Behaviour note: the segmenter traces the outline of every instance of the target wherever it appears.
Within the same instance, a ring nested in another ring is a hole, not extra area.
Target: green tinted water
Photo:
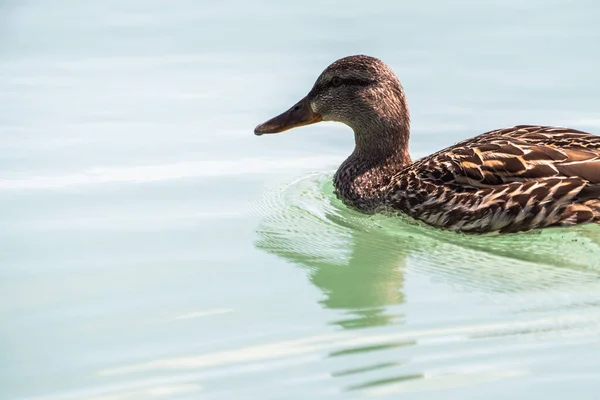
[[[411,150],[415,158],[489,129],[523,123],[558,124],[600,133],[599,105],[598,6],[595,2],[370,2],[246,3],[78,1],[64,0],[52,3],[11,1],[0,5],[2,40],[0,70],[0,204],[0,397],[10,399],[293,399],[374,397],[395,398],[402,392],[418,399],[512,398],[595,399],[600,385],[600,229],[594,226],[497,237],[470,237],[432,230],[405,219],[363,215],[346,209],[332,194],[331,173],[352,149],[352,135],[346,128],[327,123],[260,139],[251,134],[255,125],[291,105],[308,91],[315,78],[334,58],[363,52],[382,58],[396,70],[407,92],[413,123]]]

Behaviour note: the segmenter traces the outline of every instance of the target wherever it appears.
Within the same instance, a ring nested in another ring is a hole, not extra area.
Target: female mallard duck
[[[358,55],[340,59],[329,66],[318,78],[308,95],[287,111],[256,127],[255,134],[278,133],[292,128],[325,120],[342,122],[353,129],[355,137],[355,149],[334,174],[335,194],[347,205],[363,212],[400,211],[428,224],[456,231],[475,233],[497,232],[506,233],[553,226],[565,226],[590,222],[600,222],[600,137],[585,132],[566,128],[522,125],[488,132],[412,162],[408,150],[410,126],[409,113],[403,89],[394,72],[379,59]]]

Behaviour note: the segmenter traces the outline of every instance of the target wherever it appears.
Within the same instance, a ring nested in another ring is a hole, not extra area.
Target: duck
[[[414,161],[409,155],[410,116],[404,89],[393,70],[380,59],[365,55],[353,55],[336,60],[321,73],[307,95],[286,111],[255,127],[255,135],[275,134],[322,121],[334,121],[347,125],[354,133],[354,150],[341,164],[333,176],[334,194],[348,207],[366,214],[399,213],[432,227],[469,234],[514,233],[538,229],[600,222],[600,136],[574,129],[556,126],[519,125],[486,132]]]

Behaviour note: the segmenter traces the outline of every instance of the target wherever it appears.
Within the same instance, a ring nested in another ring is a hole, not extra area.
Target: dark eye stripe
[[[375,83],[375,81],[370,80],[366,79],[356,78],[342,78],[342,82],[341,86],[347,85],[358,86],[367,86]],[[335,87],[330,79],[329,81],[318,84],[311,90],[310,94],[314,96],[319,95],[328,91],[330,87]]]

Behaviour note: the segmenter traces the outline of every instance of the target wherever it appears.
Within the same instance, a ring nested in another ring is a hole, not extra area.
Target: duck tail
[[[584,205],[588,207],[594,214],[594,216],[593,221],[599,223],[600,223],[600,199],[593,199],[585,202]]]

